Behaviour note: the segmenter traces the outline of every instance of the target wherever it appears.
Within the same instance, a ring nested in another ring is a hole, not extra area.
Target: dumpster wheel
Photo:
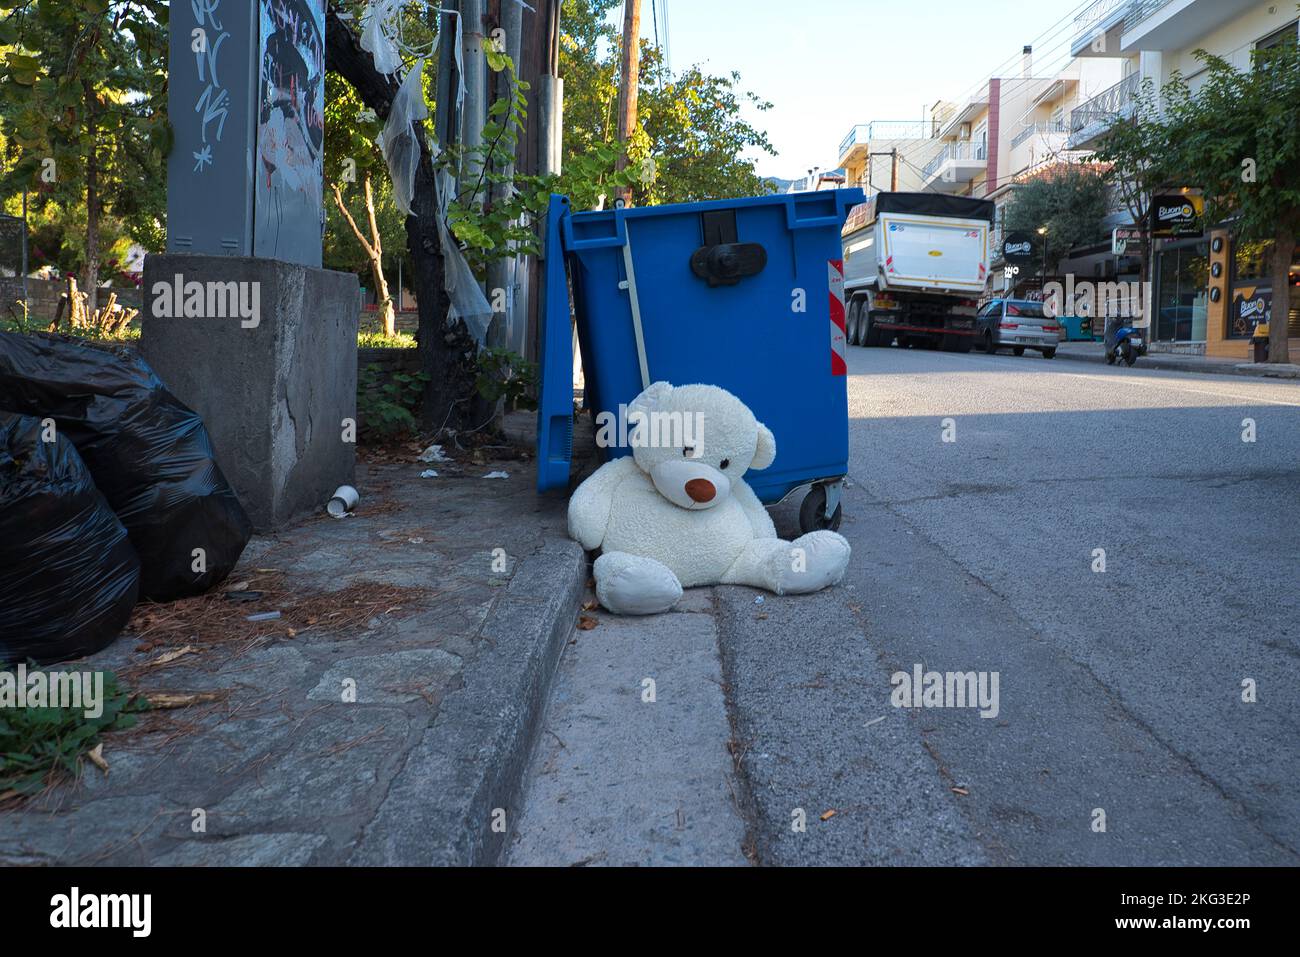
[[[805,534],[818,530],[838,530],[842,520],[842,504],[837,501],[832,516],[826,516],[827,497],[827,484],[814,484],[805,496],[800,508],[799,521],[801,533]],[[837,488],[837,493],[841,490]]]

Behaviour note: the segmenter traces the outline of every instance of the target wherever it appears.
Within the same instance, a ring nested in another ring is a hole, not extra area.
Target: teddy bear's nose
[[[685,490],[687,494],[694,502],[703,503],[711,501],[716,496],[716,490],[713,484],[706,479],[691,479],[685,483]]]

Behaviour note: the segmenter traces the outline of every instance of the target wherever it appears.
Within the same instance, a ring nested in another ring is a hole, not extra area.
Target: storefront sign
[[[1003,260],[1009,263],[1031,263],[1036,259],[1033,238],[1030,234],[1023,232],[1011,232],[1005,237],[1003,245]]]
[[[1269,322],[1271,317],[1272,299],[1271,287],[1239,287],[1235,290],[1231,315],[1233,336],[1249,336],[1257,324]]]
[[[1160,238],[1193,237],[1202,235],[1201,215],[1203,208],[1203,200],[1197,196],[1182,194],[1154,195],[1151,206],[1151,232],[1153,236]]]
[[[1116,227],[1112,234],[1112,254],[1116,256],[1125,256],[1130,244],[1140,244],[1146,241],[1148,237],[1147,231],[1136,227]]]

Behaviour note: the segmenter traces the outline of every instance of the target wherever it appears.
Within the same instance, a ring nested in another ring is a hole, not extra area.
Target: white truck
[[[851,345],[887,346],[897,340],[900,346],[917,346],[969,353],[976,338],[975,316],[988,279],[991,251],[990,234],[995,208],[993,201],[928,193],[882,192],[851,211],[842,232],[848,340]]]

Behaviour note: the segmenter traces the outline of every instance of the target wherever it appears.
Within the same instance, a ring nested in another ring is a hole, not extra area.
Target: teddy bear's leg
[[[670,610],[682,596],[682,587],[676,576],[668,567],[653,559],[622,552],[607,552],[598,557],[593,568],[597,598],[602,606],[613,613],[627,615],[644,615],[661,613]]]
[[[744,584],[769,590],[779,594],[804,594],[814,592],[841,581],[852,553],[848,542],[839,534],[824,529],[805,534],[793,542],[767,539],[752,540],[722,579],[723,583]]]

